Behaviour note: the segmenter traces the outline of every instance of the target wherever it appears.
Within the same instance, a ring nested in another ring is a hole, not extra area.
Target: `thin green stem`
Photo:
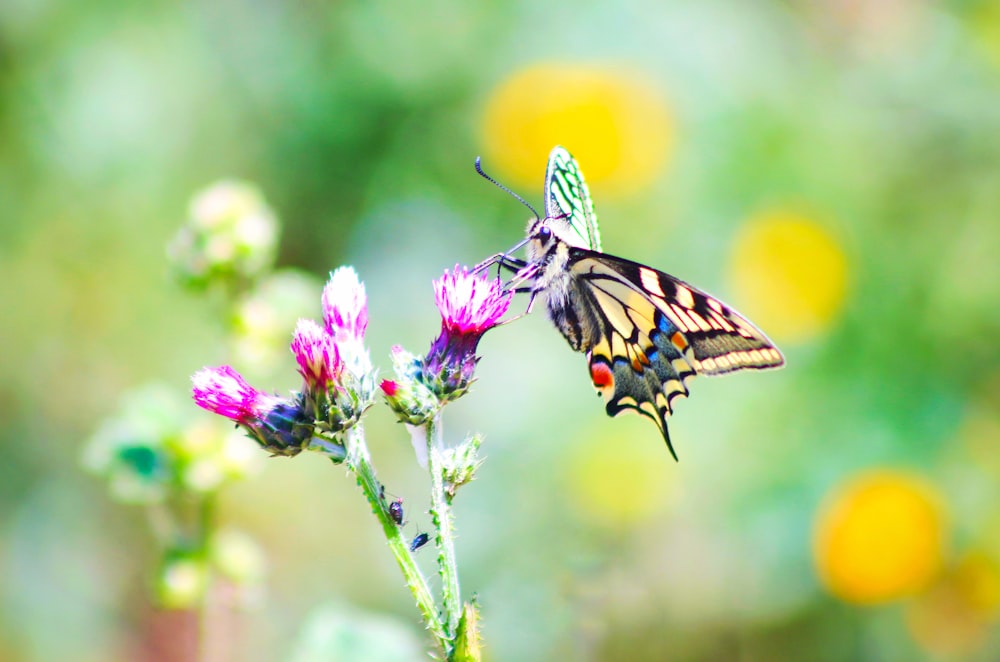
[[[428,629],[436,641],[441,650],[447,653],[452,648],[451,633],[446,631],[437,611],[437,606],[426,580],[419,568],[399,527],[392,519],[387,506],[381,495],[381,485],[376,478],[375,471],[370,461],[362,425],[358,423],[347,432],[347,456],[344,464],[356,476],[357,482],[381,524],[389,547],[395,558],[404,576]]]
[[[438,564],[442,582],[442,602],[447,631],[451,639],[455,637],[462,611],[459,581],[455,551],[453,525],[449,502],[444,487],[442,468],[443,441],[440,411],[426,426],[428,451],[428,467],[431,479],[431,516],[437,531]]]

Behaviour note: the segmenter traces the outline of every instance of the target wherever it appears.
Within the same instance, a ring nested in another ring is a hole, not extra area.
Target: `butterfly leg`
[[[474,266],[470,272],[477,273],[495,265],[515,272],[529,264],[525,261],[511,256],[507,253],[497,253]]]
[[[529,264],[526,261],[508,256],[505,256],[498,261],[498,267],[504,268],[515,273]]]
[[[532,310],[538,292],[535,288],[524,286],[526,287],[519,287],[512,290],[515,293],[523,293],[530,292],[531,294],[528,304],[525,311],[515,316],[501,322],[496,326],[500,326],[508,324],[528,315]]]
[[[485,270],[498,263],[503,259],[506,254],[504,253],[497,253],[475,265],[471,270],[472,273],[476,273]]]
[[[508,256],[504,256],[496,261],[497,271],[497,278],[501,278],[501,270],[505,269],[516,274],[529,264],[526,261]]]
[[[532,283],[535,279],[538,269],[538,265],[534,264],[527,264],[523,267],[516,270],[514,276],[508,281],[503,286],[505,290],[512,291],[516,293],[535,292],[533,285],[526,285],[526,283]],[[506,267],[514,271],[510,265]]]
[[[505,267],[509,263],[519,269],[527,265],[527,262],[511,256],[511,254],[519,250],[530,241],[530,238],[525,238],[509,249],[507,251],[495,254],[473,267],[472,273],[476,273],[490,267],[495,264],[499,264]]]

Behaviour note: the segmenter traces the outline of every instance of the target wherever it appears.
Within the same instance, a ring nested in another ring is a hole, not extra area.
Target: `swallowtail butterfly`
[[[550,153],[544,185],[545,216],[530,220],[526,239],[515,247],[480,264],[478,269],[497,264],[516,272],[509,288],[530,293],[529,313],[536,301],[544,301],[550,318],[574,350],[586,353],[592,382],[605,401],[607,414],[612,417],[630,410],[654,420],[676,460],[666,425],[675,397],[688,395],[688,381],[696,375],[719,375],[739,370],[776,368],[785,364],[782,354],[755,325],[716,298],[672,276],[650,267],[602,252],[596,214],[580,168],[567,149],[557,146]],[[526,244],[527,261],[509,255]]]

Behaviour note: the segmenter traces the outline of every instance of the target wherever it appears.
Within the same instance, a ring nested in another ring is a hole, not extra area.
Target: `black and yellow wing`
[[[572,285],[567,304],[568,314],[588,327],[585,344],[578,349],[587,352],[592,382],[605,400],[607,413],[613,417],[625,411],[634,411],[653,420],[660,430],[672,454],[677,458],[668,435],[667,422],[675,397],[688,395],[687,382],[697,374],[718,375],[739,370],[777,368],[785,363],[782,354],[765,335],[744,317],[717,299],[670,275],[628,260],[581,248],[572,248],[568,265]]]

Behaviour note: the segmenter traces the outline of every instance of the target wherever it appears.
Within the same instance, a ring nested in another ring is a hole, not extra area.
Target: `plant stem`
[[[452,647],[452,631],[446,631],[438,614],[436,604],[425,578],[417,565],[399,526],[393,521],[381,494],[381,486],[376,477],[375,471],[370,461],[362,425],[358,423],[347,432],[347,456],[344,462],[347,468],[355,475],[357,482],[381,524],[389,547],[396,559],[425,622],[427,628],[435,639],[441,650],[447,653]]]
[[[454,548],[454,537],[453,526],[449,503],[444,488],[442,469],[443,439],[442,434],[441,417],[440,412],[426,426],[428,450],[428,466],[431,478],[431,516],[437,531],[438,564],[442,582],[442,603],[446,628],[450,638],[454,639],[462,611],[457,563]]]

